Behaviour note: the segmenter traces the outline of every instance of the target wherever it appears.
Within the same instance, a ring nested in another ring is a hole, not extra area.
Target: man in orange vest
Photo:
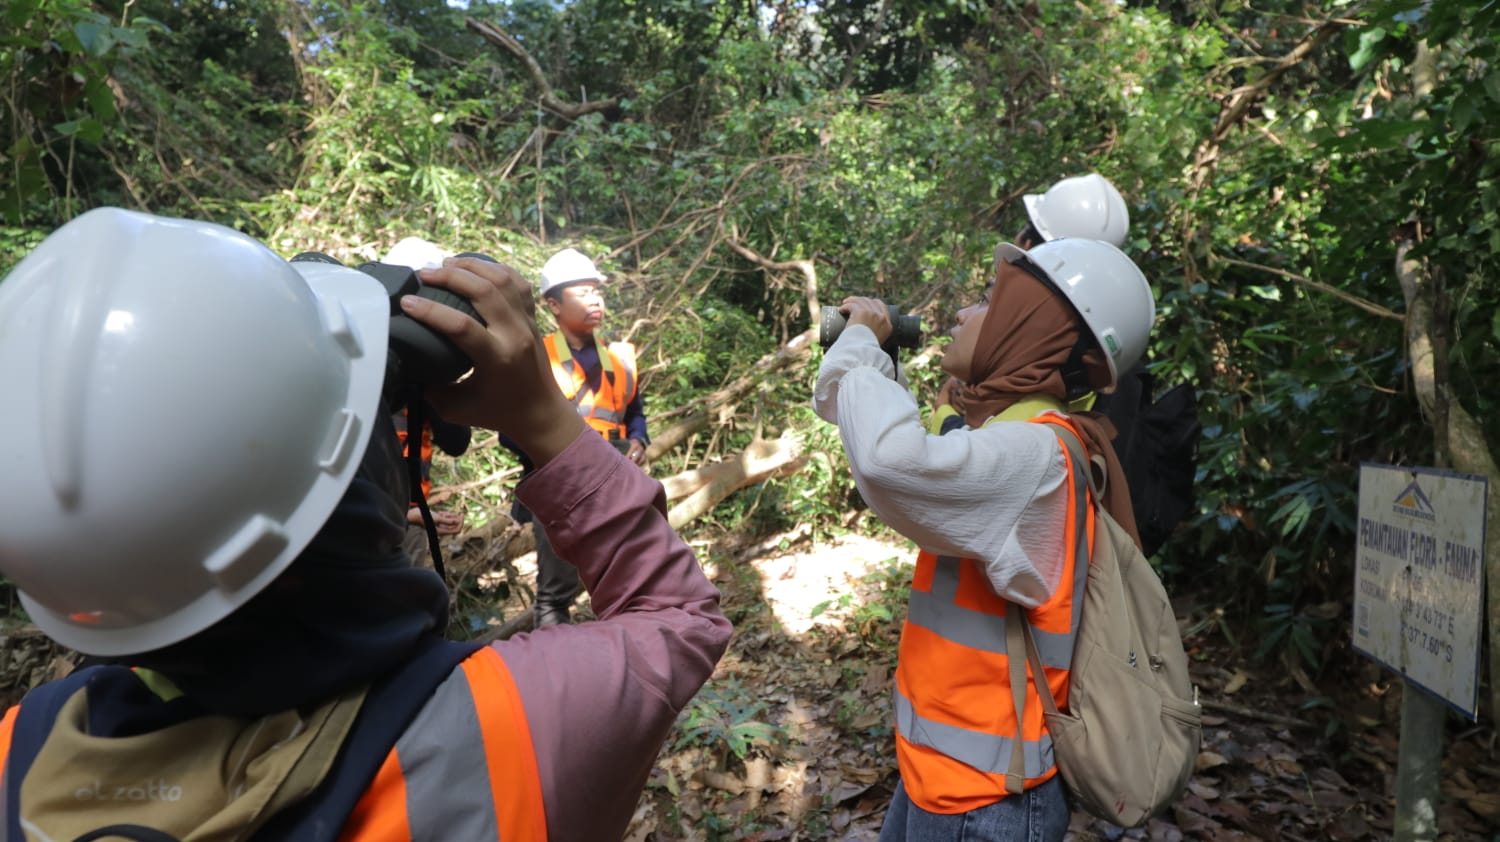
[[[915,398],[899,383],[882,343],[891,333],[888,307],[870,298],[845,299],[848,327],[823,356],[812,402],[820,417],[837,425],[860,495],[887,524],[916,543],[919,550],[898,657],[893,704],[900,780],[880,834],[882,842],[942,839],[1000,842],[1017,839],[1062,840],[1070,815],[1035,683],[1045,679],[1060,708],[1066,710],[1073,648],[1094,529],[1094,506],[1102,505],[1134,535],[1129,494],[1102,418],[1068,411],[1071,382],[1107,393],[1144,351],[1154,316],[1154,299],[1144,275],[1118,248],[1101,241],[1062,238],[1025,251],[1006,243],[997,248],[994,272],[978,301],[960,310],[941,366],[960,382],[961,426],[941,436],[923,430]],[[1009,666],[1024,615],[1035,633],[1045,675],[1013,683]],[[1088,495],[1087,460],[1072,457],[1073,441],[1108,464],[1107,498],[1097,502]]]
[[[592,432],[555,387],[526,281],[510,267],[461,256],[418,274],[423,286],[409,290],[327,258],[286,261],[259,242],[224,226],[101,207],[52,233],[0,283],[0,379],[28,411],[0,413],[0,458],[7,480],[34,490],[0,507],[0,574],[14,585],[30,619],[56,642],[91,656],[97,663],[34,689],[0,719],[0,839],[83,839],[400,840],[429,839],[582,842],[623,838],[666,733],[722,655],[731,630],[714,588],[666,519],[663,488]],[[535,468],[517,492],[588,586],[599,622],[548,629],[487,645],[444,641],[451,597],[440,578],[401,551],[409,491],[385,395],[412,372],[449,371],[452,356],[423,357],[435,344],[395,342],[396,328],[446,342],[473,371],[460,380],[419,380],[427,400],[449,421],[502,431],[526,450]],[[441,292],[473,306],[469,314],[432,300]]]
[[[570,247],[551,256],[541,269],[539,290],[559,329],[543,338],[553,376],[564,397],[570,401],[584,421],[636,465],[644,465],[648,437],[639,386],[634,346],[626,342],[599,343],[595,334],[606,312],[600,284],[606,280],[589,257]],[[581,587],[575,568],[558,555],[542,523],[534,521],[526,508],[518,500],[511,513],[518,522],[533,522],[538,567],[534,622],[536,628],[569,623],[571,606]],[[530,473],[530,460],[522,448],[512,447],[523,463],[523,478]]]

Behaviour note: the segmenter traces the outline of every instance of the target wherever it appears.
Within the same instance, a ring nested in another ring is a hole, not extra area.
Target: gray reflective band
[[[596,393],[585,384],[580,385],[569,399],[581,417],[595,419],[618,425],[624,426],[625,409],[623,405],[619,410],[605,409],[598,406]],[[620,365],[625,374],[625,389],[622,394],[627,396],[621,404],[628,404],[635,387],[635,372],[629,365]],[[571,358],[561,362],[569,375],[573,373],[575,364]],[[612,352],[605,348],[600,351],[601,355],[612,357]],[[608,364],[605,369],[611,369]]]
[[[625,387],[622,393],[627,404],[634,395],[636,386],[636,373],[633,367],[628,365],[622,365],[625,376]]]
[[[592,418],[605,421],[616,424],[623,424],[624,412],[599,409],[596,405],[586,410],[584,407],[580,407],[580,415],[586,418]]]
[[[472,692],[463,669],[454,669],[394,747],[405,782],[409,826],[412,842],[444,842],[456,839],[499,839],[499,832],[482,732]]]
[[[1003,617],[958,606],[954,602],[957,592],[961,560],[950,557],[939,557],[936,561],[931,592],[912,589],[909,602],[908,622],[932,632],[949,641],[972,649],[997,654],[1008,654]],[[1075,638],[1073,633],[1054,633],[1032,628],[1044,666],[1062,669],[1070,667]],[[1076,626],[1078,592],[1075,587],[1074,630]]]
[[[919,716],[911,702],[898,690],[894,693],[897,730],[903,738],[914,744],[929,747],[982,772],[1003,776],[1008,771],[1013,742],[1011,738],[932,721]],[[1022,741],[1025,778],[1037,778],[1054,766],[1053,747],[1050,735],[1044,732],[1040,741]]]

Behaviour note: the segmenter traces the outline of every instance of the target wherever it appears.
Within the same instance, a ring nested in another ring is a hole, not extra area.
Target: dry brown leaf
[[[745,790],[745,783],[735,776],[714,770],[704,769],[699,772],[697,776],[703,783],[716,789],[738,795]]]
[[[1189,781],[1187,790],[1208,802],[1219,798],[1219,791],[1213,787],[1207,785],[1196,781]]]
[[[658,831],[658,822],[655,816],[644,812],[647,805],[643,803],[642,810],[638,810],[632,822],[632,828],[622,842],[644,842]]]
[[[1371,828],[1360,813],[1351,811],[1343,814],[1327,828],[1330,838],[1338,842],[1364,840],[1372,836]]]
[[[1303,768],[1295,757],[1288,755],[1279,755],[1272,758],[1272,762],[1277,773],[1284,777],[1293,778],[1301,778],[1304,774]]]
[[[1250,677],[1242,670],[1237,670],[1225,684],[1221,691],[1226,695],[1233,695],[1245,686]]]
[[[1197,771],[1202,771],[1224,765],[1229,762],[1225,757],[1217,753],[1210,751],[1201,751],[1198,756],[1195,767]]]
[[[1443,787],[1444,793],[1450,798],[1461,801],[1475,814],[1488,819],[1492,819],[1500,815],[1500,794],[1475,790],[1450,784]]]
[[[866,784],[872,784],[878,782],[883,776],[883,772],[877,768],[847,764],[841,765],[841,769],[847,778]]]

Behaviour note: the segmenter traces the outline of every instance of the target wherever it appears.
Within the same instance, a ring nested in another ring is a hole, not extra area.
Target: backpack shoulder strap
[[[392,748],[435,691],[463,661],[483,646],[477,642],[458,642],[430,638],[401,666],[373,684],[339,753],[320,786],[303,801],[270,820],[251,838],[257,842],[333,842]]]
[[[1034,681],[1045,714],[1056,716],[1059,711],[1049,683],[1045,679],[1045,671],[1026,611],[1012,602],[1007,607],[1005,618],[1007,643],[1006,649],[1012,697],[1018,723],[1023,722],[1026,696],[1025,688],[1028,681],[1026,671],[1029,662],[1033,676],[1041,679]],[[1095,481],[1095,465],[1099,474],[1107,477],[1102,456],[1088,456],[1087,450],[1077,435],[1066,424],[1045,422],[1053,429],[1069,456],[1069,464],[1083,473],[1094,501],[1102,500],[1103,484]],[[1006,781],[1007,791],[1013,794],[1023,791],[1024,776],[1023,741],[1017,738],[1012,744],[1012,753]]]
[[[26,839],[20,828],[20,802],[21,784],[48,736],[62,707],[76,693],[84,690],[90,681],[110,671],[129,671],[122,667],[95,666],[77,670],[62,679],[44,684],[30,691],[21,701],[13,724],[9,750],[4,758],[3,787],[0,793],[6,839]]]

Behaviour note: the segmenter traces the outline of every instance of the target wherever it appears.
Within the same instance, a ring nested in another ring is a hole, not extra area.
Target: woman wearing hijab
[[[1119,374],[1141,358],[1154,316],[1153,294],[1140,270],[1116,247],[1098,241],[1064,238],[1025,252],[1008,244],[997,247],[995,269],[977,302],[961,309],[941,366],[961,383],[953,397],[964,423],[943,436],[924,431],[914,396],[895,381],[892,360],[879,346],[891,330],[886,304],[869,298],[847,298],[841,306],[850,321],[841,338],[824,354],[813,403],[822,418],[838,426],[856,484],[875,513],[920,547],[899,654],[894,697],[899,780],[880,840],[1062,840],[1070,811],[1034,681],[1012,687],[1006,650],[1007,623],[1024,615],[1035,632],[1047,681],[1061,709],[1066,709],[1073,638],[1092,538],[1094,505],[1101,504],[1135,536],[1128,490],[1110,443],[1115,431],[1101,415],[1065,413],[1068,399],[1089,390],[1110,391]],[[1106,500],[1092,501],[1083,470],[1068,454],[1068,442],[1104,459],[1107,467]]]

